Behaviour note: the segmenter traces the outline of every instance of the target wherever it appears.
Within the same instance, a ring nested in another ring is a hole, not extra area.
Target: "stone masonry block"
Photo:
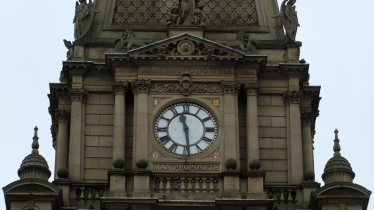
[[[100,125],[114,125],[114,115],[100,115]]]
[[[100,94],[94,94],[90,93],[87,103],[88,104],[100,104]]]
[[[287,161],[285,160],[275,160],[274,162],[273,160],[273,165],[274,169],[272,170],[281,171],[287,171],[288,167]]]
[[[273,161],[269,160],[261,160],[261,169],[264,170],[272,171],[273,169]]]
[[[272,148],[272,139],[268,138],[259,138],[259,147],[262,148]]]
[[[86,105],[86,114],[109,114],[113,115],[114,113],[114,105]]]
[[[95,157],[99,158],[100,157],[104,157],[111,158],[113,154],[113,150],[112,148],[98,147],[85,147],[85,157]]]
[[[107,170],[87,169],[85,169],[84,172],[84,179],[89,180],[103,180],[107,181]]]
[[[113,137],[100,137],[99,140],[99,145],[105,147],[112,147],[113,145]]]
[[[287,159],[287,153],[286,149],[260,149],[260,159],[273,160],[283,160]]]
[[[239,138],[239,143],[240,149],[246,149],[246,141],[247,141],[246,137],[242,137],[244,138]]]
[[[287,133],[286,128],[282,128],[264,127],[259,127],[259,136],[260,138],[269,137],[276,137],[278,138],[285,137],[283,138],[287,137]]]
[[[112,163],[113,162],[112,158],[100,158],[99,161],[99,168],[102,169],[111,169],[113,168]]]
[[[240,159],[246,159],[247,157],[247,153],[246,149],[240,149],[239,155],[240,153]]]
[[[125,139],[125,143],[126,147],[131,148],[133,147],[133,137],[128,137],[128,135]]]
[[[115,100],[114,99],[114,94],[112,93],[105,93],[101,94],[101,104],[114,104]]]
[[[97,169],[99,165],[98,162],[98,158],[84,158],[84,168],[86,168]]]
[[[131,148],[127,148],[126,146],[125,151],[125,158],[127,159],[128,158],[132,158],[133,156],[133,149]]]
[[[259,106],[258,109],[258,116],[286,116],[286,108],[284,107],[275,107],[263,106]]]
[[[272,97],[271,95],[271,105],[274,106],[285,106],[283,96],[277,96],[273,95]]]
[[[258,117],[258,126],[266,126],[270,127],[271,125],[271,117]]]
[[[100,121],[99,122],[100,116],[101,115],[86,115],[86,124],[91,125],[99,125]]]
[[[98,137],[92,136],[85,136],[84,145],[87,146],[99,146],[98,139]]]
[[[272,117],[271,119],[271,123],[272,125],[270,126],[277,127],[286,127],[286,117]]]
[[[125,118],[125,125],[132,126],[133,124],[133,115],[126,115]]]
[[[125,126],[125,133],[126,137],[132,137],[133,135],[133,126]]]
[[[272,139],[273,148],[287,148],[287,139],[285,138],[276,138]]]
[[[288,181],[287,177],[287,172],[273,172],[271,171],[266,173],[265,182],[272,183],[270,182],[277,183],[287,183]]]
[[[261,85],[261,87],[288,87],[288,80],[286,79],[284,80],[262,80],[260,81]]]
[[[246,137],[246,127],[239,127],[239,137]]]
[[[245,126],[246,124],[246,116],[238,116],[239,122],[240,125]]]
[[[89,125],[91,126],[86,126],[86,127],[85,131],[87,135],[91,135],[106,136],[113,136],[114,130],[113,126],[101,126]]]
[[[265,106],[270,106],[271,104],[271,96],[263,95],[259,95],[257,99],[258,105]]]

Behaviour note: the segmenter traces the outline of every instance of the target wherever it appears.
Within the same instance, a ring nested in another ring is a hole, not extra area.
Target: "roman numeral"
[[[187,149],[187,147],[183,147],[183,155],[187,155],[188,154]]]
[[[205,130],[205,132],[214,132],[215,130],[215,128],[213,127],[206,127]]]
[[[173,107],[169,110],[171,111],[175,114],[173,115],[177,115],[178,114],[177,110]]]
[[[176,152],[178,145],[174,143],[173,144],[169,149],[170,151],[175,152]]]
[[[163,116],[160,118],[163,119],[167,121],[171,120],[167,118],[166,118]]]
[[[166,127],[158,127],[157,130],[159,132],[167,132]]]
[[[160,140],[163,144],[165,144],[169,142],[171,140],[168,135],[161,137]]]
[[[211,118],[209,117],[206,118],[201,121],[205,122],[211,120]]]
[[[196,147],[198,151],[198,152],[202,151],[202,150],[197,144]]]
[[[189,109],[191,107],[187,104],[183,104],[183,113],[189,113]]]
[[[202,140],[209,144],[211,143],[212,139],[206,138],[208,137],[203,137],[203,139]]]
[[[197,115],[201,109],[202,108],[199,108],[195,115]]]

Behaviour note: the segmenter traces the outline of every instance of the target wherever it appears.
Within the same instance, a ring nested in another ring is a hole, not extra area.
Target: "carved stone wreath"
[[[192,41],[186,40],[182,40],[184,41],[179,42],[177,49],[180,54],[183,55],[190,55],[194,53],[195,51],[195,46]]]

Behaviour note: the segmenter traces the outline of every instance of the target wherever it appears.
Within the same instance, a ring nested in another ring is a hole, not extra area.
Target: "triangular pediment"
[[[200,58],[202,59],[207,58],[230,59],[236,59],[243,58],[245,54],[237,50],[231,48],[209,40],[187,33],[183,33],[183,34],[163,40],[141,47],[127,52],[130,57],[140,57],[145,58],[149,57],[166,58]]]

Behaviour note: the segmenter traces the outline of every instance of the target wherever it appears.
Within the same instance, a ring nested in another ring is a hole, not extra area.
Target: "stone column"
[[[302,113],[302,144],[303,160],[304,172],[309,171],[313,171],[314,173],[313,160],[313,146],[312,142],[311,125],[313,118],[313,114],[311,113]]]
[[[57,142],[56,163],[56,170],[57,172],[60,168],[64,168],[68,169],[69,147],[69,142],[68,123],[70,116],[70,112],[66,110],[57,110],[55,114],[56,118],[58,121],[58,133]]]
[[[240,84],[236,81],[222,81],[221,85],[224,91],[224,104],[223,102],[224,108],[224,137],[225,159],[235,159],[237,162],[237,138],[236,119],[237,101],[236,103],[238,89],[240,88]]]
[[[300,104],[302,96],[302,91],[288,91],[283,94],[284,102],[289,105],[289,116],[287,116],[289,119],[289,130],[290,146],[289,151],[290,149],[291,165],[291,184],[299,184],[303,182],[303,163],[302,146],[301,123],[300,108]]]
[[[72,103],[71,106],[70,134],[69,155],[69,177],[72,182],[77,182],[81,181],[81,153],[83,145],[82,144],[82,115],[85,115],[82,112],[82,107],[88,98],[88,91],[81,89],[76,88],[69,90],[69,95],[71,98]]]
[[[128,87],[128,86],[127,82],[115,82],[112,86],[115,96],[114,118],[114,131],[113,152],[113,162],[118,159],[123,159],[121,160],[125,161],[125,95],[127,91]]]
[[[259,83],[245,83],[244,86],[246,92],[247,98],[247,116],[246,118],[247,126],[246,130],[247,134],[247,166],[249,172],[249,167],[249,163],[253,160],[259,160],[259,150],[258,129],[258,122],[257,101],[257,94],[259,90]]]
[[[135,101],[136,107],[135,106],[136,113],[135,126],[135,135],[136,139],[134,140],[135,144],[135,160],[142,158],[148,158],[148,136],[149,132],[148,123],[148,91],[151,84],[151,80],[136,80],[132,82],[132,85],[135,97]],[[135,163],[134,166],[135,168]]]

